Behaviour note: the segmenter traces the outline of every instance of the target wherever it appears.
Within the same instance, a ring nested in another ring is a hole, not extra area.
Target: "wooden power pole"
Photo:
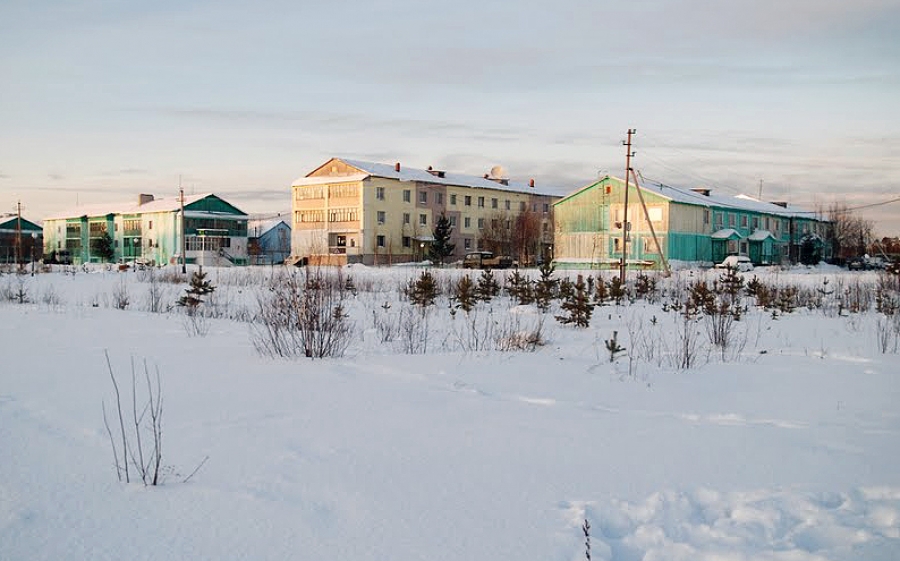
[[[186,244],[185,238],[186,232],[185,220],[184,199],[184,189],[179,184],[180,196],[181,229],[181,250],[182,274],[186,274],[186,252],[185,254]]]
[[[627,262],[627,246],[629,239],[630,224],[628,218],[629,181],[632,171],[630,162],[633,155],[631,148],[632,144],[632,136],[636,133],[636,129],[628,129],[627,136],[627,141],[625,142],[626,150],[625,188],[624,199],[624,215],[622,223],[622,252],[620,264],[620,281],[623,285],[625,282]]]

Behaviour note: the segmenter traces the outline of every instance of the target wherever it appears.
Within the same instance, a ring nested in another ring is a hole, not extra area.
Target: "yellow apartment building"
[[[536,188],[533,179],[526,183],[509,182],[498,165],[482,176],[458,174],[432,168],[424,169],[409,168],[400,163],[384,164],[341,158],[333,158],[292,184],[292,259],[335,264],[358,263],[369,265],[386,265],[427,259],[435,225],[442,214],[448,218],[452,227],[451,243],[455,244],[454,253],[446,260],[451,262],[462,258],[469,250],[484,249],[512,256],[525,265],[542,258],[551,258],[554,231],[552,209],[559,196]]]

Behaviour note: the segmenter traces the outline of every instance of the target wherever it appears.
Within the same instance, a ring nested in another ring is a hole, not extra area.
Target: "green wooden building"
[[[40,260],[43,234],[42,227],[38,224],[21,217],[16,214],[0,215],[0,263],[27,263],[34,259]]]
[[[828,246],[824,243],[830,224],[813,213],[782,203],[764,202],[745,196],[716,196],[707,189],[685,189],[649,182],[629,186],[627,219],[625,215],[625,181],[607,176],[568,195],[554,204],[555,235],[554,240],[554,259],[558,266],[565,268],[593,268],[616,267],[621,261],[625,244],[628,267],[657,268],[664,260],[704,265],[719,263],[728,255],[746,255],[756,265],[798,262],[803,251],[818,251],[824,260]],[[628,237],[623,241],[623,228],[628,228]]]
[[[66,251],[74,264],[103,261],[97,243],[108,234],[112,241],[115,261],[137,261],[154,264],[173,264],[180,261],[183,228],[186,262],[214,266],[242,265],[247,263],[248,216],[242,211],[214,194],[184,196],[184,216],[181,211],[182,201],[178,198],[156,199],[151,195],[142,194],[136,203],[83,207],[45,219],[43,227],[45,254]]]

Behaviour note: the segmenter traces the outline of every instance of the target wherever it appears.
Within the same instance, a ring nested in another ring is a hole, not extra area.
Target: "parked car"
[[[886,269],[890,263],[880,256],[873,256],[864,255],[853,258],[848,261],[847,266],[849,270],[877,270]]]
[[[729,255],[720,264],[716,264],[716,268],[733,268],[742,272],[753,270],[753,265],[749,258],[749,257],[741,255]]]
[[[500,269],[509,268],[517,265],[511,256],[494,256],[492,252],[488,251],[474,251],[465,254],[462,264],[463,268],[472,269]]]

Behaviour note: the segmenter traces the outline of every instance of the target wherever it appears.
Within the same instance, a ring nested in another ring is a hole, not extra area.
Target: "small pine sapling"
[[[656,293],[657,283],[656,279],[640,271],[636,277],[634,286],[634,290],[636,298],[651,300]]]
[[[500,293],[500,286],[490,269],[486,269],[481,272],[475,291],[476,296],[479,300],[487,302]]]
[[[620,305],[622,300],[628,296],[628,292],[627,287],[623,281],[618,276],[614,276],[609,283],[608,290],[610,299],[613,299],[616,305]]]
[[[555,268],[549,261],[545,261],[540,268],[540,277],[536,282],[534,288],[534,295],[535,301],[539,309],[546,312],[550,307],[551,302],[555,295],[558,282],[558,280],[553,278]]]
[[[562,310],[568,314],[564,316],[555,316],[560,323],[567,324],[574,324],[578,327],[585,328],[589,326],[593,309],[583,276],[578,274],[571,296],[561,304]]]
[[[594,304],[597,306],[604,306],[610,296],[607,283],[602,275],[598,275],[595,290],[593,294],[594,300]]]
[[[410,295],[410,300],[415,304],[421,307],[427,307],[433,305],[438,294],[438,288],[434,276],[428,271],[422,271],[417,280],[413,283]]]
[[[204,301],[204,297],[214,292],[216,287],[212,285],[210,281],[206,279],[206,274],[203,270],[192,273],[191,279],[189,287],[185,290],[186,294],[184,295],[176,302],[178,306],[184,307],[189,315],[194,315],[199,307]]]
[[[532,303],[534,299],[531,281],[517,270],[515,270],[508,280],[507,285],[507,291],[511,297],[521,305],[526,305]]]
[[[466,274],[456,282],[455,286],[454,297],[456,301],[456,307],[461,309],[467,313],[474,309],[476,302],[475,286],[470,276]]]
[[[620,345],[617,340],[617,331],[613,331],[612,336],[610,339],[605,340],[606,349],[609,353],[609,362],[614,362],[618,354],[624,352],[625,348]]]

